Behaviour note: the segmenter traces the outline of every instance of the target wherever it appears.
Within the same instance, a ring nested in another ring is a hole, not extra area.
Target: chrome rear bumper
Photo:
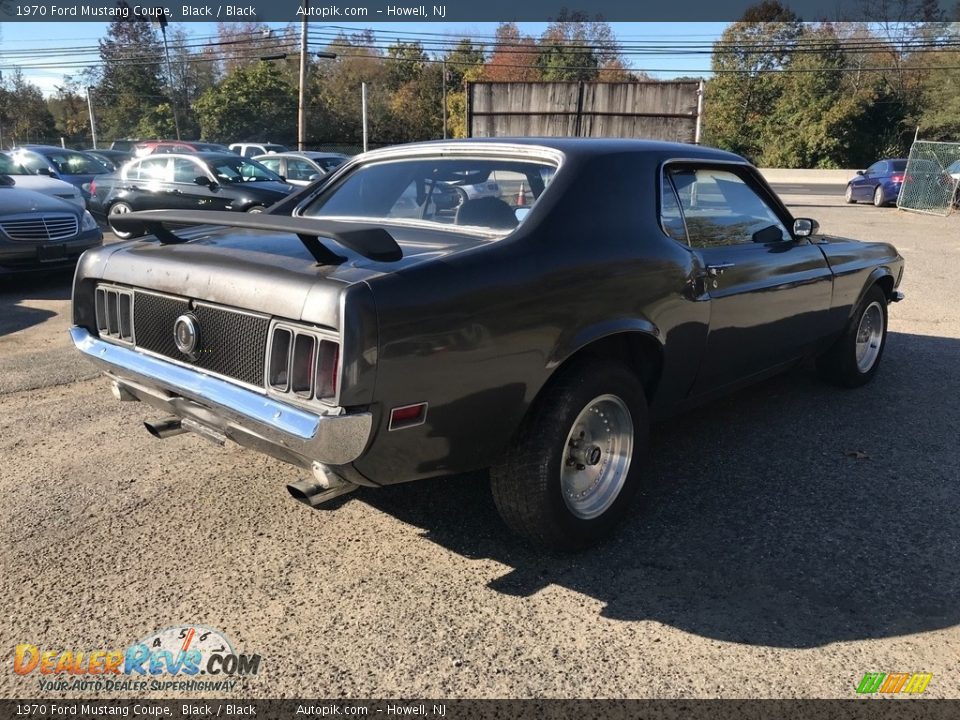
[[[278,401],[265,395],[206,374],[170,363],[99,339],[81,327],[75,326],[69,330],[76,348],[118,384],[120,393],[125,392],[170,414],[189,419],[219,432],[240,444],[306,467],[315,462],[332,465],[344,465],[358,458],[363,452],[369,440],[372,426],[372,415],[368,412],[342,414],[342,410],[335,409],[329,414],[317,414]]]

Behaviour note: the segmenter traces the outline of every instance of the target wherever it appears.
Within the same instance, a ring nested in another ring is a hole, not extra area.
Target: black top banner
[[[495,0],[426,3],[410,2],[335,2],[327,0],[235,0],[231,2],[148,0],[32,0],[0,0],[0,22],[101,22],[138,17],[169,22],[214,22],[221,21],[298,22],[306,16],[310,21],[333,23],[428,22],[529,22],[554,20],[564,13],[581,12],[590,18],[607,21],[732,21],[740,19],[748,8],[759,4],[759,0],[676,0],[667,3],[636,0]],[[878,3],[861,0],[782,0],[782,4],[806,21],[871,21],[875,22],[960,21],[960,0],[888,0]]]

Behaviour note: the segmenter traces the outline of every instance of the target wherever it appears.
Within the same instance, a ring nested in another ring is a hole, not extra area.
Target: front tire
[[[253,205],[246,210],[247,213],[255,214],[259,213],[263,213],[265,209],[264,206],[258,205]]]
[[[124,240],[143,234],[131,231],[122,231],[117,229],[111,221],[111,218],[117,215],[124,215],[133,212],[132,206],[124,202],[117,202],[109,207],[107,221],[112,233],[119,239]]]
[[[845,199],[846,203],[851,204],[856,204],[856,200],[853,196],[852,186],[848,184],[846,188],[845,195]]]
[[[853,314],[843,334],[827,352],[818,359],[817,368],[822,377],[832,383],[849,388],[862,386],[871,380],[878,369],[885,345],[887,333],[887,299],[882,289],[874,284],[866,294]]]
[[[648,431],[648,416],[643,388],[636,376],[620,363],[603,360],[579,361],[562,371],[536,400],[503,458],[491,470],[491,485],[496,506],[508,526],[534,543],[553,549],[573,550],[586,547],[610,533],[624,514],[640,483]]]

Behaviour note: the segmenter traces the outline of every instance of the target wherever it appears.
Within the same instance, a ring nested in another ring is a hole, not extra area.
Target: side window
[[[866,175],[876,175],[881,173],[883,168],[884,162],[877,162],[870,166],[864,173]]]
[[[671,238],[685,245],[689,244],[684,220],[678,200],[670,178],[665,175],[661,189],[661,205],[660,214],[662,230]]]
[[[290,179],[308,181],[312,176],[320,174],[314,167],[307,162],[301,160],[287,159],[287,178]],[[262,163],[273,169],[275,169],[269,165],[269,161]]]
[[[251,158],[258,154],[262,154],[262,149],[252,146],[246,146],[243,151],[243,156],[246,157]]]
[[[257,162],[259,162],[270,170],[278,174],[282,173],[281,172],[280,167],[280,162],[279,158],[266,158]]]
[[[174,176],[173,181],[177,183],[183,183],[194,184],[196,177],[205,176],[206,174],[197,163],[187,159],[179,158],[174,158]]]
[[[168,176],[168,157],[151,157],[141,162],[140,165],[139,179],[157,182],[168,182],[170,178]]]
[[[47,161],[39,155],[32,153],[23,153],[22,157],[19,159],[22,165],[35,172],[47,169],[48,167]]]
[[[705,168],[676,170],[670,173],[679,200],[691,246],[702,248],[752,243],[767,243],[787,240],[792,237],[772,209],[737,175],[729,171]]]

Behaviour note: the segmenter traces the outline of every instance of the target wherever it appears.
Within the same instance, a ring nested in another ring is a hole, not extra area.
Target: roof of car
[[[225,159],[233,161],[239,160],[251,160],[232,152],[218,151],[200,151],[202,152],[180,153],[167,153],[146,155],[133,159],[138,160],[144,160],[162,158],[183,158],[208,160]]]
[[[701,158],[727,161],[746,162],[741,156],[723,150],[692,144],[640,139],[603,138],[539,137],[485,137],[450,140],[441,140],[415,143],[399,146],[391,146],[370,152],[370,154],[395,153],[402,149],[407,148],[414,151],[419,148],[425,148],[445,146],[467,146],[476,144],[525,145],[549,148],[559,151],[569,156],[579,156],[633,152],[647,152],[678,157]]]

